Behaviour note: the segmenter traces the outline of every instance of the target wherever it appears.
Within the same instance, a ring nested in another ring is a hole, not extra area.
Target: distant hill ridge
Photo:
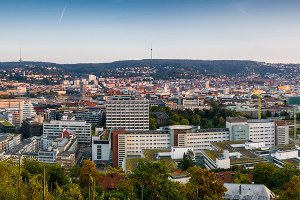
[[[169,76],[177,76],[177,74],[196,74],[219,75],[223,74],[228,75],[249,74],[254,73],[263,75],[267,73],[282,73],[282,67],[286,70],[290,68],[299,68],[300,64],[273,64],[248,60],[198,60],[176,59],[146,59],[142,60],[131,60],[117,61],[109,63],[88,63],[66,64],[60,64],[48,62],[33,62],[29,61],[21,62],[0,62],[0,68],[5,68],[33,66],[37,67],[42,66],[50,66],[60,68],[72,73],[83,74],[90,73],[99,74],[106,72],[113,74],[116,69],[128,68],[132,67],[136,68],[147,67],[152,68],[156,71],[152,75],[156,74],[160,77],[159,73],[166,74]]]

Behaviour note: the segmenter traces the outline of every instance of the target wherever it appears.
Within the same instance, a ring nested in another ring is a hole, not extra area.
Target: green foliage
[[[253,181],[257,184],[263,184],[267,186],[268,187],[272,186],[271,185],[272,180],[271,179],[272,175],[277,169],[273,164],[267,163],[259,163],[255,165],[253,173]]]
[[[207,109],[201,110],[197,110],[199,109],[193,110],[194,111],[188,109],[184,110],[172,110],[171,111],[169,107],[158,107],[156,106],[150,107],[150,113],[156,112],[157,111],[164,112],[170,117],[168,121],[167,125],[188,125],[201,126],[201,128],[210,128],[217,127],[222,128],[226,126],[226,120],[225,122],[226,117],[233,117],[241,115],[241,114],[235,111],[225,109],[220,107],[218,103],[213,101],[211,104],[212,108],[208,110]],[[150,129],[155,128],[153,127],[158,128],[157,124],[154,120],[155,118],[156,117],[150,114]]]
[[[292,166],[288,165],[287,165],[282,168],[278,168],[272,175],[271,178],[271,185],[270,187],[275,189],[279,189],[283,188],[284,185],[292,179],[295,175],[299,175],[299,169],[296,168]]]
[[[156,130],[157,128],[157,121],[155,117],[154,116],[150,116],[149,119],[149,129],[152,130]]]
[[[290,199],[296,200],[300,200],[300,176],[293,176],[289,182],[285,183],[285,184],[282,190],[277,191],[278,198],[276,199],[281,200],[292,200]]]
[[[170,175],[170,172],[168,163],[162,161],[158,162],[140,161],[137,167],[133,172],[133,173],[129,175],[127,180],[126,180],[119,186],[119,190],[125,192],[127,198],[132,199],[142,199],[142,198],[151,200],[152,199],[158,200],[163,199],[184,199],[183,187],[181,184],[175,183],[168,179]]]
[[[190,175],[191,177],[189,181],[186,185],[186,199],[194,200],[199,199],[222,199],[223,196],[226,190],[221,181],[217,179],[216,175],[214,173],[196,166],[189,168]]]
[[[264,184],[268,187],[275,190],[282,190],[287,183],[291,181],[293,177],[298,176],[300,175],[300,170],[290,165],[286,165],[282,168],[278,168],[271,164],[267,163],[259,163],[254,167],[253,176],[253,181],[256,183]]]
[[[178,168],[184,171],[188,170],[191,167],[195,165],[193,160],[194,156],[194,153],[190,150],[189,149],[187,153],[184,153],[182,161],[179,163]]]
[[[243,174],[239,172],[238,172],[234,175],[233,180],[233,182],[236,183],[247,184],[251,183],[251,181],[248,175],[247,174]]]

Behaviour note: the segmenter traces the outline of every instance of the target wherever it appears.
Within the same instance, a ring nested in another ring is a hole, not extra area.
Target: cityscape
[[[211,1],[148,1],[126,0],[101,2],[95,1],[27,1],[14,0],[10,2],[0,2],[0,26],[9,28],[0,33],[0,94],[0,200],[152,200],[300,200],[300,90],[299,29],[294,27],[298,25],[300,2],[295,1],[285,2],[279,0]],[[13,25],[16,20],[20,20],[20,27]]]

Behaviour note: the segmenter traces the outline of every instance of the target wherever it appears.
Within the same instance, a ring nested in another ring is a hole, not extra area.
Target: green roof
[[[4,126],[13,127],[13,125],[9,122],[3,118],[0,118],[0,123]]]
[[[146,159],[151,160],[156,160],[156,155],[161,152],[169,152],[172,150],[168,148],[165,149],[145,149],[144,151],[144,155]]]

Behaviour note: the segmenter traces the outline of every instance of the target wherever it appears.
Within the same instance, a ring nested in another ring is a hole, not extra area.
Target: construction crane
[[[261,95],[262,91],[253,89],[252,91],[252,95],[256,96],[258,99],[258,112],[257,110],[258,114],[258,119],[261,119],[262,117],[262,97]]]
[[[297,116],[296,109],[294,106],[294,118],[293,116],[294,120],[294,139],[296,142],[297,136]]]

